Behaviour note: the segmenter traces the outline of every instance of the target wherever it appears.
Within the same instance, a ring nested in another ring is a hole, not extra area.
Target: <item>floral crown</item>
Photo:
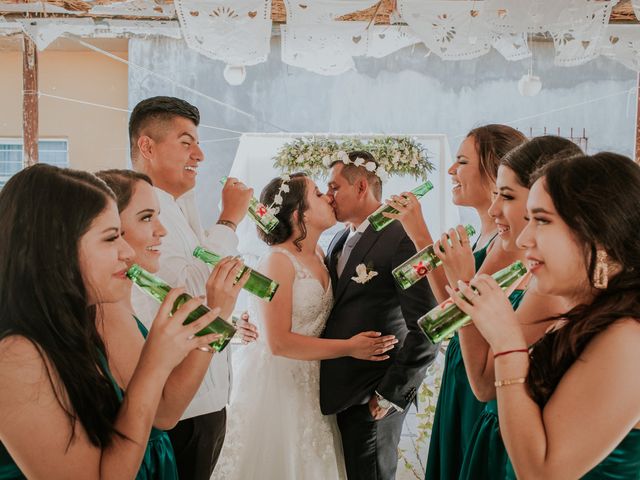
[[[290,190],[288,183],[291,179],[289,175],[284,174],[280,176],[281,182],[279,189],[277,193],[274,197],[273,201],[267,208],[269,212],[274,215],[277,215],[280,211],[281,206],[283,202],[283,194],[288,193]]]
[[[368,161],[363,158],[358,156],[355,160],[351,160],[348,154],[344,151],[340,150],[330,157],[328,156],[323,159],[323,165],[328,168],[336,161],[339,161],[347,165],[353,164],[357,167],[364,167],[369,172],[374,173],[383,183],[387,180],[389,175],[382,165],[378,165],[373,161]]]

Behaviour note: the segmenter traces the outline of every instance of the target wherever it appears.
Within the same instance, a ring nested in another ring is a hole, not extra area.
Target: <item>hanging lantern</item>
[[[241,65],[231,65],[227,64],[224,69],[223,75],[225,79],[230,85],[235,86],[239,85],[243,83],[246,77],[246,70],[245,66]]]
[[[533,96],[537,95],[540,91],[542,87],[542,83],[540,77],[527,73],[521,77],[518,83],[518,89],[520,94],[524,96]]]

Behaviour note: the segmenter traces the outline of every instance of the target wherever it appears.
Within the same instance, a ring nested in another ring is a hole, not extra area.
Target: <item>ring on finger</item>
[[[213,353],[214,351],[211,347],[205,346],[198,346],[197,349],[206,353]]]

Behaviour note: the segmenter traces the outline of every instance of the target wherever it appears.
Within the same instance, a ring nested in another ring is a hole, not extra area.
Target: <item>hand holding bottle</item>
[[[243,263],[238,257],[226,257],[216,264],[209,277],[206,283],[207,299],[207,304],[210,308],[219,307],[220,315],[223,319],[228,319],[231,315],[233,311],[237,300],[238,294],[249,278],[250,271],[247,269],[237,282],[235,280],[242,271],[244,267]]]
[[[146,358],[156,366],[165,368],[168,375],[185,357],[195,349],[210,351],[209,344],[217,341],[221,338],[221,334],[210,334],[199,336],[195,335],[216,319],[219,313],[219,308],[211,310],[193,322],[183,325],[189,314],[203,304],[203,299],[198,297],[191,298],[179,307],[172,316],[171,311],[178,297],[184,293],[184,288],[171,289],[162,303],[150,329],[142,351],[140,363]]]
[[[350,347],[350,356],[361,360],[380,361],[387,360],[390,356],[384,354],[393,348],[398,341],[394,335],[388,335],[382,336],[380,332],[366,331],[353,336],[348,340]]]
[[[513,349],[526,348],[526,342],[520,325],[508,297],[511,292],[521,283],[521,279],[510,286],[507,290],[503,290],[493,278],[486,274],[480,274],[468,284],[461,281],[457,285],[464,298],[456,294],[450,286],[445,287],[458,308],[470,316],[474,325],[480,332],[489,344],[494,352]]]
[[[456,286],[458,281],[468,282],[475,274],[475,261],[471,247],[469,238],[464,226],[458,225],[455,229],[451,229],[447,232],[443,233],[440,239],[434,243],[434,252],[438,258],[442,261],[443,266],[449,285]]]
[[[236,178],[228,177],[222,190],[221,198],[222,202],[222,210],[219,219],[232,222],[237,226],[243,219],[247,212],[251,198],[253,197],[253,189],[248,187]]]
[[[420,203],[414,194],[410,192],[404,192],[399,195],[394,195],[385,201],[386,204],[394,208],[399,213],[387,212],[383,212],[382,215],[387,218],[395,219],[401,222],[405,231],[416,247],[417,251],[433,243],[433,242],[424,219]]]

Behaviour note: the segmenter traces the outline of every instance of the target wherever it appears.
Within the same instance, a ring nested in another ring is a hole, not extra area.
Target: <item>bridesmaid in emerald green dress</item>
[[[459,285],[466,299],[454,296],[455,303],[472,317],[475,326],[494,352],[495,383],[501,435],[509,457],[505,470],[507,478],[541,478],[640,479],[640,377],[636,374],[640,359],[640,276],[640,239],[636,233],[640,220],[640,168],[630,158],[607,152],[592,156],[578,155],[549,162],[534,178],[527,202],[528,222],[516,242],[525,248],[532,279],[528,293],[561,297],[567,309],[555,318],[551,328],[530,348],[522,325],[495,281],[486,275],[479,275],[471,281],[471,286]]]
[[[460,479],[474,479],[478,478],[505,479],[508,458],[500,434],[494,384],[493,355],[487,343],[472,324],[459,332],[460,348],[471,387],[477,399],[486,403],[471,432],[468,446],[464,455],[460,475]],[[565,138],[553,136],[541,136],[525,142],[506,154],[501,161],[496,181],[496,192],[489,213],[497,225],[499,240],[506,251],[521,252],[524,262],[524,251],[517,246],[516,240],[526,224],[526,206],[530,185],[529,176],[536,170],[558,155],[568,156],[582,153],[576,144]],[[510,301],[523,327],[528,344],[532,344],[542,336],[551,323],[539,321],[564,312],[564,304],[560,298],[539,295],[531,291],[527,296],[521,288],[512,294]]]
[[[481,224],[480,236],[476,244],[482,247],[473,254],[465,232],[463,244],[458,238],[465,230],[458,226],[458,234],[452,230],[446,233],[452,238],[453,247],[449,246],[444,233],[440,240],[445,252],[451,253],[452,247],[464,254],[453,256],[446,269],[438,268],[427,276],[431,288],[439,303],[449,297],[444,285],[461,279],[467,281],[471,279],[477,270],[492,273],[516,260],[518,256],[505,251],[492,240],[496,234],[495,224],[488,214],[492,193],[495,189],[495,179],[499,162],[502,156],[526,139],[521,133],[510,127],[502,125],[487,125],[473,129],[459,147],[454,164],[448,170],[453,182],[452,196],[454,205],[474,207],[480,218]],[[476,399],[469,385],[462,359],[457,335],[453,336],[446,351],[445,364],[430,443],[426,474],[426,479],[457,479],[469,436],[484,405]],[[405,192],[400,196],[394,196],[388,201],[400,214],[389,216],[400,220],[418,250],[434,243],[424,221],[419,203],[414,196]],[[442,258],[439,249],[435,248],[436,253]]]
[[[120,220],[113,192],[100,180],[89,173],[41,164],[25,169],[10,179],[0,193],[0,393],[0,478],[133,478],[143,471],[141,478],[174,478],[170,459],[163,465],[150,465],[157,460],[149,449],[149,440],[165,384],[174,368],[194,350],[216,340],[214,335],[199,337],[194,335],[218,315],[216,309],[190,325],[182,325],[188,314],[202,302],[198,298],[187,302],[170,317],[170,309],[180,291],[175,289],[167,296],[131,376],[123,397],[112,379],[108,351],[96,325],[96,305],[121,301],[130,291],[130,282],[125,278],[126,263],[134,253],[121,236]]]

